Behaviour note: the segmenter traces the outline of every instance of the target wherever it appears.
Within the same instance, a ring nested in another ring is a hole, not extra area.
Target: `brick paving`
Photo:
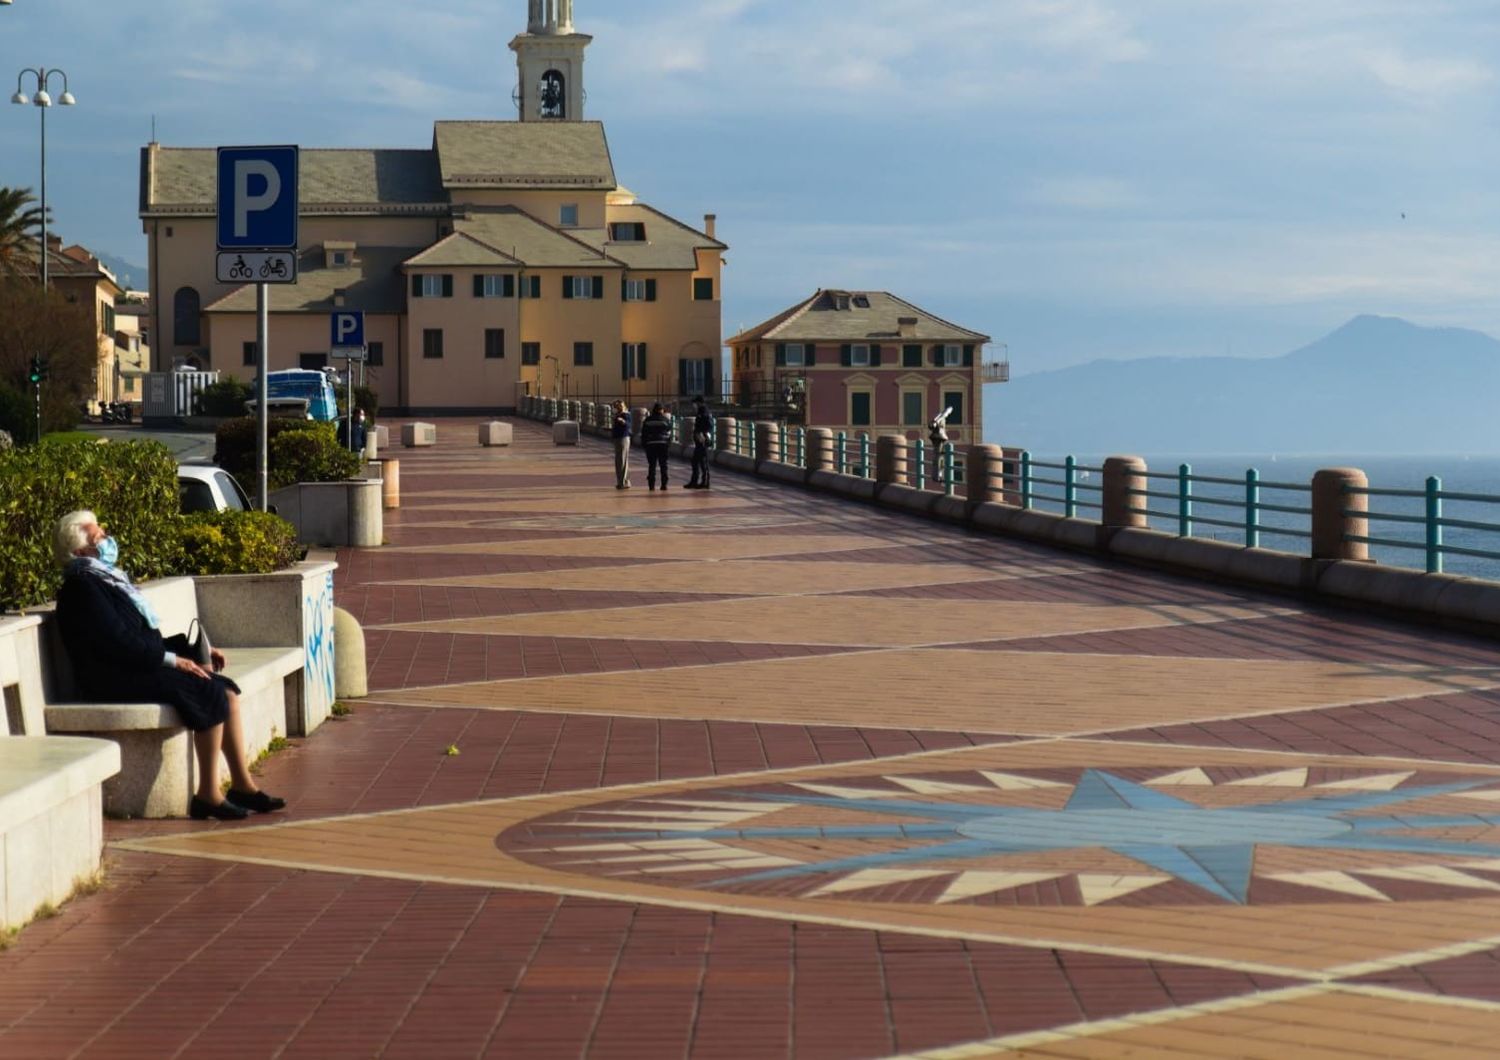
[[[1500,1030],[1500,650],[1492,642],[1120,566],[949,528],[723,473],[711,494],[617,492],[602,444],[557,450],[537,426],[518,422],[514,448],[477,449],[471,422],[440,422],[438,448],[402,452],[403,508],[387,513],[388,548],[340,554],[336,599],[365,625],[371,697],[263,765],[264,785],[291,800],[287,813],[234,825],[177,821],[109,821],[106,885],[29,928],[0,957],[0,1057],[505,1057],[1494,1056]]]

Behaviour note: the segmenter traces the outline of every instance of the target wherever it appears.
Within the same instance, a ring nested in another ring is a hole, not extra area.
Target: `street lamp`
[[[54,104],[47,89],[51,76],[62,76],[63,91],[57,102],[64,106],[73,106],[77,101],[68,89],[67,73],[56,69],[50,70],[43,68],[23,68],[18,75],[17,91],[11,98],[12,104],[23,105],[31,102],[39,109],[41,118],[41,148],[40,152],[41,168],[40,197],[41,218],[40,255],[41,278],[43,290],[47,290],[49,274],[48,264],[46,186],[46,112]],[[27,73],[33,76],[37,87],[34,96],[29,98],[22,90],[22,84]]]

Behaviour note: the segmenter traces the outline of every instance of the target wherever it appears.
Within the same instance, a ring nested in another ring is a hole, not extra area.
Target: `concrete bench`
[[[580,430],[578,422],[570,420],[557,420],[552,425],[552,430],[554,445],[559,446],[575,446],[579,444]]]
[[[197,779],[192,737],[171,705],[81,701],[53,614],[46,613],[40,645],[46,698],[45,723],[48,733],[93,736],[111,741],[119,747],[120,772],[103,786],[103,811],[115,816],[160,817],[184,815]],[[228,656],[227,674],[241,686],[241,712],[248,753],[253,759],[278,735],[304,732],[308,729],[303,700],[303,674],[306,656],[302,646],[236,647],[227,623],[219,623],[216,634],[211,620],[207,621],[216,644]],[[140,586],[161,618],[163,633],[185,632],[192,619],[198,616],[197,591],[192,578],[172,578]]]
[[[69,896],[77,882],[98,871],[102,849],[101,785],[120,769],[120,753],[115,744],[103,740],[62,737],[0,736],[0,930],[26,923],[44,904],[58,904]]]
[[[402,424],[401,432],[402,444],[405,448],[421,447],[431,447],[436,445],[437,430],[434,424],[420,422]]]
[[[496,447],[511,446],[513,439],[513,429],[512,424],[497,421],[479,424],[478,430],[478,440],[480,445],[484,447]]]

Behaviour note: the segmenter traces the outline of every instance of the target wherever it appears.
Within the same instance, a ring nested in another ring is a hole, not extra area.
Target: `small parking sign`
[[[297,246],[299,205],[298,199],[299,149],[295,146],[259,146],[255,147],[222,147],[218,149],[217,243],[220,250],[295,250]]]
[[[331,334],[330,347],[334,350],[359,350],[365,346],[364,335],[364,314],[360,311],[344,311],[331,314]]]

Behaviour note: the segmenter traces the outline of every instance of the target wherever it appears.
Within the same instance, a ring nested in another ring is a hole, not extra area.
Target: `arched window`
[[[565,119],[567,102],[565,79],[562,73],[554,69],[550,69],[542,76],[539,87],[540,117],[550,119]]]
[[[200,319],[200,296],[194,288],[184,287],[178,290],[174,296],[174,344],[179,346],[199,344],[201,340]]]

